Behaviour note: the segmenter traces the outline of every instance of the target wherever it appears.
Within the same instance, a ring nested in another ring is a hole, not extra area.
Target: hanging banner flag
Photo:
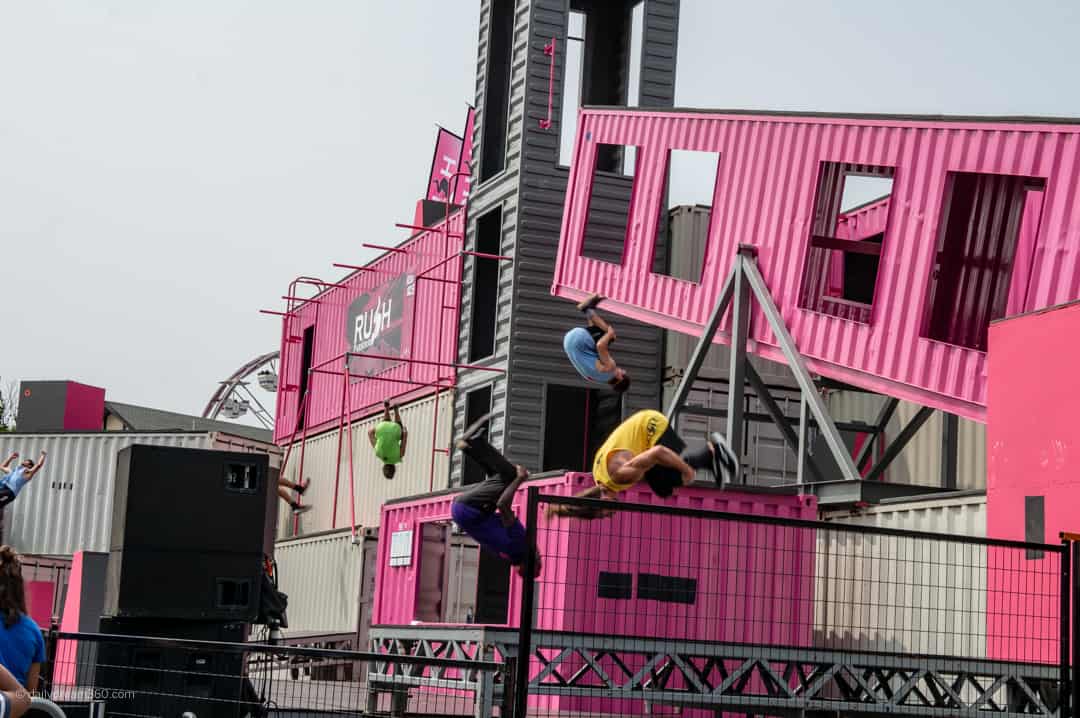
[[[438,134],[426,196],[427,200],[444,202],[449,198],[451,177],[456,173],[461,157],[463,139],[440,127]]]
[[[459,163],[460,171],[471,174],[459,176],[454,187],[455,193],[453,204],[458,205],[464,205],[468,199],[471,187],[471,177],[472,151],[474,135],[475,109],[471,105],[468,109]]]

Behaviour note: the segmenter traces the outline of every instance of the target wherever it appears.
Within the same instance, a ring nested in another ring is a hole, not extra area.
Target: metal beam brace
[[[745,364],[746,377],[775,425],[783,435],[790,448],[798,455],[799,449],[799,437],[784,413],[769,391],[767,386],[751,363],[748,360]],[[808,456],[808,466],[816,481],[824,481],[825,479],[812,456]]]
[[[886,469],[896,456],[900,454],[907,444],[932,414],[934,409],[927,407],[922,407],[919,411],[886,448],[882,456],[866,476],[867,481],[876,481]]]
[[[899,403],[899,399],[890,396],[883,405],[874,423],[875,428],[868,440],[864,443],[857,455],[855,462],[860,471],[864,468],[866,463],[870,457],[875,443],[887,426]]]
[[[674,425],[679,414],[690,392],[710,348],[723,316],[732,298],[737,270],[737,266],[726,280],[721,290],[716,303],[692,356],[666,412],[669,423]]]
[[[728,443],[740,462],[743,453],[745,389],[747,358],[746,346],[749,332],[750,312],[750,292],[744,271],[736,271],[734,277],[732,316],[731,349],[729,363],[728,412],[726,426]],[[736,262],[742,261],[741,253]]]
[[[809,409],[817,422],[822,435],[845,479],[854,481],[861,479],[852,458],[821,397],[785,324],[752,257],[741,247],[736,266],[743,272],[773,332],[802,392]]]
[[[957,415],[943,412],[941,484],[942,488],[951,489],[957,489],[958,451],[958,439],[959,419]]]

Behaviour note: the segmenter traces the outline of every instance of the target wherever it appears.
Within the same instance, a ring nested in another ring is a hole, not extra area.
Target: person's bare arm
[[[368,432],[369,441],[373,447],[376,445],[376,434],[375,427],[371,427]]]
[[[612,480],[621,485],[632,485],[642,480],[647,471],[657,465],[665,466],[678,470],[683,476],[684,485],[688,484],[694,480],[695,470],[687,464],[672,450],[662,446],[654,446],[620,465],[613,470],[609,469]]]
[[[574,518],[591,519],[606,518],[614,512],[606,509],[596,509],[592,507],[586,507],[562,505],[550,505],[546,510],[546,515],[549,519],[555,516],[564,516]],[[607,493],[601,486],[593,486],[576,494],[574,498],[583,498],[615,501],[607,497]]]
[[[37,691],[40,675],[41,663],[32,663],[28,669],[26,689],[30,692],[33,693]]]
[[[26,472],[26,479],[28,480],[32,479],[37,472],[43,467],[46,459],[46,452],[41,450],[39,458],[36,464]]]
[[[7,474],[10,470],[10,466],[12,462],[18,458],[19,454],[15,452],[5,460],[3,464],[0,464],[0,470]]]
[[[618,366],[612,357],[608,348],[610,344],[615,338],[614,330],[609,327],[607,331],[596,344],[597,352],[599,356],[598,367],[599,371],[612,371]]]
[[[403,459],[406,452],[408,434],[407,430],[402,423],[401,426],[400,455]]]
[[[518,467],[518,473],[515,479],[507,485],[497,501],[497,508],[500,514],[503,524],[508,527],[514,523],[515,517],[512,507],[512,502],[517,489],[529,474],[520,467]]]
[[[0,690],[4,693],[11,705],[11,711],[10,718],[20,718],[30,708],[31,697],[30,693],[22,686],[18,682],[12,674],[4,667],[0,664]]]

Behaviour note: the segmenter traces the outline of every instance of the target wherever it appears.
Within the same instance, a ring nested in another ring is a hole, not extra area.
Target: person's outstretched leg
[[[511,463],[487,441],[487,429],[491,414],[487,414],[469,426],[456,443],[457,448],[484,468],[486,475],[498,475],[509,481],[517,477],[517,468]]]
[[[708,468],[713,475],[715,482],[721,486],[725,483],[734,481],[738,475],[738,459],[727,443],[724,437],[717,432],[713,432],[705,445],[695,450],[688,450],[682,453],[683,460],[694,469]]]

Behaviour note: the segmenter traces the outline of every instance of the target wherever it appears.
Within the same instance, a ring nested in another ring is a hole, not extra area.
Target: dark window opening
[[[634,179],[603,173],[600,160],[612,150],[619,154],[626,148],[620,145],[611,145],[600,143],[597,148],[597,154],[592,176],[581,255],[589,258],[616,264],[622,263],[626,241],[630,206]]]
[[[488,26],[488,50],[484,93],[480,169],[480,182],[484,181],[501,172],[505,166],[509,111],[512,40],[515,2],[511,0],[492,0]]]
[[[473,256],[473,274],[469,350],[469,361],[474,361],[493,355],[495,347],[497,308],[498,304],[499,260]],[[497,208],[478,218],[476,229],[476,252],[499,256],[501,247],[502,223],[501,208]]]
[[[625,599],[633,599],[633,576],[629,573],[616,573],[601,571],[599,575],[597,598]]]
[[[247,608],[251,602],[251,581],[247,579],[217,579],[217,607],[222,608]]]
[[[228,492],[253,493],[258,490],[258,466],[237,462],[230,462],[225,465],[225,487]]]
[[[986,351],[989,322],[1005,316],[1008,307],[1012,273],[1022,232],[1038,233],[1030,224],[1042,212],[1039,202],[1029,203],[1029,195],[1038,200],[1045,187],[1043,179],[1016,176],[955,172],[948,175],[939,228],[939,236],[931,280],[925,336],[932,339],[981,351]],[[1025,207],[1030,204],[1039,209],[1025,222]]]
[[[299,387],[298,421],[297,428],[303,428],[305,424],[307,411],[302,405],[306,402],[309,407],[311,401],[306,401],[309,386],[310,370],[312,366],[313,356],[314,334],[315,326],[311,325],[303,330],[302,343],[301,369]]]
[[[895,168],[849,163],[821,162],[800,301],[801,307],[826,314],[869,324],[889,213]]]
[[[1024,541],[1031,543],[1044,543],[1046,539],[1045,534],[1045,496],[1025,496],[1024,501],[1025,527],[1025,534]],[[1026,560],[1037,560],[1043,558],[1045,552],[1035,549],[1027,549],[1026,554]]]
[[[417,573],[417,582],[415,612],[414,619],[418,621],[431,622],[441,622],[443,618],[443,604],[446,566],[448,525],[441,523],[432,522],[419,524],[420,540]]]
[[[466,396],[465,419],[464,425],[469,426],[491,410],[492,386],[488,385],[470,392]],[[463,466],[462,477],[464,486],[481,482],[487,477],[481,466],[470,458],[462,455]]]
[[[549,384],[546,388],[542,470],[590,471],[595,452],[621,419],[621,400],[619,395],[607,390]]]
[[[644,2],[631,3],[612,0],[572,0],[567,18],[560,120],[559,165],[570,165],[579,108],[589,105],[611,106],[636,105],[640,103],[644,32]],[[601,154],[599,165],[603,172],[631,171],[634,164],[634,149],[629,147],[626,152],[605,149]]]
[[[479,558],[476,610],[474,619],[476,623],[495,624],[503,624],[507,622],[509,602],[509,590],[511,574],[510,562],[488,551],[481,550]]]
[[[654,600],[673,603],[692,604],[696,603],[696,593],[697,583],[695,579],[640,573],[638,577],[637,599]]]
[[[664,197],[661,203],[657,234],[654,246],[654,272],[691,282],[700,283],[702,275],[713,204],[718,178],[720,155],[716,152],[710,152],[674,149],[669,151],[665,172]],[[662,251],[666,246],[668,258],[663,269],[655,269]],[[681,213],[686,215],[675,218],[673,214]]]

